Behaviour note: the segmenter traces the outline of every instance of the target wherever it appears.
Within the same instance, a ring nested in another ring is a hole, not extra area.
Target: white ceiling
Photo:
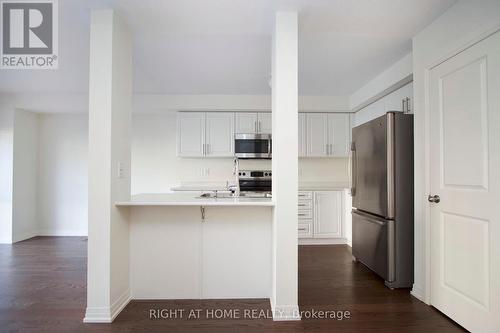
[[[455,0],[238,0],[59,0],[59,50],[59,69],[52,71],[0,70],[0,92],[67,92],[78,93],[88,91],[89,26],[90,9],[95,8],[113,8],[125,18],[134,34],[134,90],[138,93],[181,94],[269,94],[270,56],[271,32],[275,10],[294,9],[299,10],[299,88],[302,95],[349,95],[385,69],[411,51],[411,38],[453,4]]]

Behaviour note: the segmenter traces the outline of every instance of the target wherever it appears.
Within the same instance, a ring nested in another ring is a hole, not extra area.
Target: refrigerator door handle
[[[349,175],[349,185],[351,196],[355,196],[356,194],[356,156],[355,143],[351,141],[351,146],[349,156],[349,165],[348,169]]]

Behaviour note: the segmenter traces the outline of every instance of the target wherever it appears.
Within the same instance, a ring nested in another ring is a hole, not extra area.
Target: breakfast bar
[[[114,203],[120,210],[128,213],[130,240],[130,294],[133,299],[213,299],[236,298],[267,298],[271,297],[272,237],[272,218],[273,202],[271,198],[219,197],[208,198],[192,193],[167,193],[165,194],[143,194],[132,196],[131,200]]]

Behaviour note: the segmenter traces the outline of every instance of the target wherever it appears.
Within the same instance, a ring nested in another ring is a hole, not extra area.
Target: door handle
[[[440,196],[438,195],[428,195],[428,201],[432,203],[439,203],[440,201]]]
[[[356,171],[357,167],[356,156],[356,152],[355,143],[351,141],[351,146],[349,158],[350,163],[350,169],[349,167],[350,173],[350,188],[351,196],[355,197],[356,193],[356,185],[357,187],[356,180]]]

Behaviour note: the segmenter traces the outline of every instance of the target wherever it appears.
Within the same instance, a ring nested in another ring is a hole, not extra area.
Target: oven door
[[[270,192],[272,188],[272,181],[269,179],[239,179],[239,181],[240,191],[245,192]]]
[[[267,134],[235,134],[235,156],[239,158],[259,158],[266,159],[271,158],[271,150],[272,148],[271,135]]]

